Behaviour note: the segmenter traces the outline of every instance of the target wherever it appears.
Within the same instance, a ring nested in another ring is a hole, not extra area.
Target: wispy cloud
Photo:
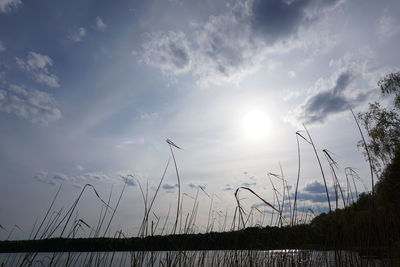
[[[107,26],[103,21],[103,19],[99,16],[97,17],[96,18],[96,23],[95,21],[96,29],[102,31],[104,31],[105,30]]]
[[[0,90],[0,111],[10,113],[39,124],[46,125],[61,118],[61,112],[57,107],[55,99],[49,94],[45,92],[34,89],[27,89],[23,86],[10,84],[7,90]]]
[[[378,34],[383,38],[389,38],[395,36],[395,35],[400,33],[400,28],[399,21],[388,14],[387,10],[379,19],[377,25]]]
[[[50,72],[49,69],[53,64],[52,60],[49,56],[31,51],[25,60],[17,57],[16,60],[17,63],[20,68],[32,74],[37,82],[41,83],[53,88],[60,87],[58,77]]]
[[[75,174],[70,174],[59,172],[51,172],[41,171],[37,173],[32,177],[36,181],[50,185],[67,184],[71,185],[75,187],[80,187],[87,183],[112,183],[119,182],[121,183],[126,182],[128,186],[136,186],[137,184],[135,180],[131,177],[125,175],[121,175],[121,173],[127,173],[127,171],[116,171],[107,173],[100,171],[90,172],[86,172]]]
[[[0,52],[2,52],[6,51],[6,46],[2,43],[4,42],[0,41]]]
[[[143,46],[143,58],[146,63],[150,65],[159,68],[163,73],[179,74],[188,71],[191,67],[191,58],[192,54],[190,50],[188,42],[184,33],[180,32],[168,31],[170,32],[162,32],[150,34],[149,33],[147,42]]]
[[[256,182],[251,183],[245,182],[240,185],[247,187],[255,186],[256,184]]]
[[[87,32],[86,28],[82,27],[79,28],[71,32],[68,36],[69,39],[75,42],[80,42],[82,41],[85,36],[86,38]]]
[[[56,185],[61,184],[65,182],[67,182],[71,183],[74,187],[79,187],[78,183],[77,185],[76,183],[76,179],[73,177],[65,175],[67,174],[60,173],[54,172],[56,173],[50,173],[43,171],[36,173],[32,178],[37,181],[41,183],[52,185]]]
[[[10,12],[18,7],[18,5],[22,4],[22,1],[20,0],[0,0],[0,13],[5,13]]]

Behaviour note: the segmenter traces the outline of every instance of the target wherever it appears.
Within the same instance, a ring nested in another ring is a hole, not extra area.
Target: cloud
[[[311,214],[313,213],[316,215],[317,215],[321,213],[325,213],[329,212],[329,207],[325,205],[321,205],[315,204],[313,205],[306,205],[298,206],[296,209],[297,212],[301,212],[306,213],[310,211],[312,211]],[[297,219],[300,219],[298,216]]]
[[[106,173],[101,171],[91,172],[87,172],[80,174],[69,174],[58,172],[48,172],[42,171],[35,174],[32,178],[37,181],[43,183],[52,185],[56,185],[66,183],[79,188],[85,184],[90,183],[90,184],[99,183],[110,183],[121,182],[121,176],[124,182],[126,182],[128,186],[136,186],[137,184],[134,179],[125,175],[121,175],[121,173],[126,173],[126,171],[119,171]]]
[[[55,173],[52,177],[53,180],[59,180],[61,182],[68,181],[69,179],[69,177],[64,174],[60,173]]]
[[[56,184],[53,180],[48,178],[48,174],[45,172],[40,172],[36,174],[31,178],[39,182],[51,185],[56,185]]]
[[[295,78],[297,77],[297,73],[294,71],[289,71],[288,74],[289,78],[292,78],[290,79]]]
[[[101,30],[99,31],[104,31],[106,29],[107,25],[105,24],[100,16],[96,17],[96,29]]]
[[[75,42],[79,42],[87,35],[87,31],[86,28],[82,27],[79,28],[69,34],[68,37],[71,40]],[[97,26],[97,23],[96,24]]]
[[[191,53],[188,42],[184,33],[180,32],[168,31],[170,32],[161,32],[148,35],[148,40],[143,45],[143,60],[149,65],[157,67],[164,73],[177,74],[187,72],[191,67]]]
[[[316,0],[286,1],[282,0],[249,0],[245,1],[237,1],[232,5],[228,5],[228,10],[221,14],[214,16],[210,16],[208,20],[200,23],[192,23],[191,34],[186,35],[182,32],[163,32],[150,35],[150,39],[145,41],[143,47],[143,59],[145,63],[158,68],[165,74],[179,74],[189,72],[198,79],[198,83],[203,85],[223,83],[227,82],[236,83],[246,76],[257,71],[261,63],[265,58],[268,51],[287,50],[300,44],[307,46],[298,41],[294,46],[295,40],[303,38],[302,42],[307,43],[307,39],[313,41],[304,29],[308,28],[329,11],[338,5],[342,1],[332,0],[328,1]],[[302,28],[302,34],[298,34]]]
[[[80,171],[83,171],[84,169],[85,168],[81,165],[76,165],[76,169]]]
[[[199,82],[205,84],[211,83],[218,84],[224,82],[237,82],[249,74],[255,72],[264,56],[264,43],[259,39],[254,36],[251,28],[248,22],[248,17],[246,9],[243,4],[239,4],[230,11],[224,14],[217,16],[211,16],[208,21],[197,26],[193,39],[198,48],[195,52],[195,67],[193,74],[199,77]]]
[[[87,172],[80,176],[79,177],[84,180],[104,181],[110,180],[110,176],[104,173],[100,172]]]
[[[311,124],[322,123],[329,119],[358,106],[365,104],[368,100],[376,91],[376,82],[384,73],[388,73],[386,68],[377,68],[370,64],[368,60],[357,60],[355,55],[346,55],[342,58],[337,60],[331,61],[330,66],[338,69],[327,79],[321,78],[315,82],[314,87],[309,90],[309,94],[306,98],[303,103],[289,113],[286,120],[294,125],[301,123]]]
[[[394,19],[394,18],[387,14],[387,10],[379,19],[377,26],[378,34],[383,38],[389,38],[394,36],[400,33],[400,27],[399,22]]]
[[[27,89],[22,86],[10,84],[7,90],[0,90],[0,111],[16,115],[19,117],[26,119],[38,124],[47,125],[51,122],[56,121],[61,118],[61,112],[57,107],[55,99],[49,94],[45,92],[34,89]]]
[[[222,189],[224,190],[222,191],[231,191],[236,190],[234,188],[230,187],[226,187]]]
[[[134,179],[127,177],[129,178],[125,178],[125,181],[128,186],[137,186],[136,181],[135,183]]]
[[[6,13],[10,12],[14,9],[16,9],[18,5],[22,4],[22,1],[20,0],[0,0],[0,13]]]
[[[240,185],[247,187],[254,186],[256,185],[256,182],[251,183],[245,182]]]
[[[173,185],[167,184],[163,184],[162,187],[163,189],[168,190],[172,190],[178,187],[178,185],[177,184]]]
[[[72,185],[77,186],[77,184],[75,182],[76,179],[74,177],[61,173],[50,173],[42,171],[37,173],[32,177],[32,178],[37,181],[45,184],[54,185],[60,184],[66,182],[70,182]]]
[[[159,117],[159,113],[157,112],[153,112],[149,113],[145,112],[141,112],[139,117],[140,117],[141,120],[150,120],[157,119]]]
[[[28,55],[26,60],[17,57],[16,60],[17,63],[20,68],[32,74],[35,78],[37,82],[41,83],[53,88],[61,86],[59,84],[58,77],[55,75],[50,73],[49,68],[53,65],[53,61],[49,56],[30,51]]]
[[[322,0],[304,0],[296,1],[274,0],[254,0],[251,9],[251,17],[250,19],[252,28],[258,33],[264,37],[267,43],[274,43],[284,38],[295,36],[299,31],[300,27],[304,26],[308,26],[321,16],[323,15],[326,10],[335,6],[341,1],[335,0],[326,1]]]
[[[2,41],[0,41],[0,52],[2,52],[6,51],[6,48]]]
[[[187,185],[189,186],[189,187],[193,189],[197,189],[198,187],[199,186],[192,183],[191,183]]]
[[[323,90],[315,93],[307,98],[300,108],[301,110],[298,119],[306,124],[321,123],[325,121],[331,115],[346,111],[364,101],[365,101],[368,95],[367,93],[360,93],[355,96],[346,95],[346,91],[350,86],[354,79],[353,73],[348,72],[344,72],[338,74],[335,78],[334,84],[327,90]]]
[[[257,208],[258,209],[264,207],[265,207],[268,205],[263,202],[260,203],[257,203],[252,205],[251,208],[253,209]]]
[[[298,191],[297,196],[297,200],[300,201],[309,201],[313,203],[326,203],[328,202],[326,192],[325,185],[317,181],[315,181],[308,184],[303,188]],[[335,190],[333,186],[328,186],[328,190],[331,203],[335,201],[336,199],[336,195]],[[292,193],[292,194],[291,198],[295,199],[294,198],[295,193]],[[338,194],[340,194],[339,191]],[[298,207],[300,207],[299,204]]]
[[[305,191],[309,193],[325,193],[325,186],[323,184],[316,181],[313,182],[308,184],[303,188],[303,191]]]

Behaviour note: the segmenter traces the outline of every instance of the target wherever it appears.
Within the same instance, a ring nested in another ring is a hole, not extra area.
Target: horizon
[[[69,208],[85,184],[92,184],[103,199],[107,199],[112,189],[112,204],[116,203],[126,180],[126,188],[112,226],[113,231],[121,229],[130,236],[137,236],[144,210],[140,185],[150,198],[155,192],[171,153],[168,139],[181,149],[174,149],[180,179],[184,214],[191,210],[197,192],[200,200],[198,231],[204,232],[210,216],[217,230],[221,225],[221,213],[232,219],[236,204],[234,193],[239,186],[249,187],[272,204],[275,198],[267,173],[284,174],[292,193],[296,183],[298,163],[296,133],[306,125],[318,150],[327,177],[329,192],[334,190],[328,163],[323,156],[322,149],[330,151],[339,165],[337,174],[340,182],[346,184],[345,167],[356,168],[361,179],[357,184],[359,192],[371,190],[369,167],[357,143],[361,138],[350,109],[357,113],[366,111],[369,103],[377,101],[390,107],[390,100],[381,95],[376,83],[386,75],[400,70],[400,58],[397,45],[400,39],[400,2],[393,0],[382,1],[338,0],[244,0],[197,1],[193,0],[145,1],[49,1],[0,0],[0,187],[0,223],[7,231],[0,231],[0,240],[6,239],[13,228],[12,239],[27,238],[36,218],[41,219],[60,185],[61,191],[54,209]],[[324,185],[312,147],[301,140],[301,172],[298,207],[304,210],[311,208],[317,214],[328,210]],[[174,214],[178,188],[174,166],[171,161],[153,209],[159,218],[166,219],[168,212]],[[87,191],[79,207],[78,217],[92,225],[96,225],[102,206],[94,193]],[[243,204],[248,211],[262,206],[266,224],[270,217],[270,209],[253,196],[243,193]],[[280,179],[273,181],[281,191]]]

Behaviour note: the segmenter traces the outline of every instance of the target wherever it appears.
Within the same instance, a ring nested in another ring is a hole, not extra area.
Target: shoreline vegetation
[[[127,238],[121,230],[116,232],[111,239],[109,230],[127,183],[126,181],[115,206],[110,207],[111,192],[107,201],[101,198],[94,187],[89,184],[85,185],[72,206],[65,212],[52,210],[59,191],[54,197],[43,219],[35,223],[28,240],[12,241],[8,240],[0,241],[0,253],[26,252],[24,256],[20,256],[17,261],[18,266],[29,266],[34,262],[39,252],[53,252],[49,266],[60,258],[63,252],[104,252],[127,251],[132,253],[154,251],[184,251],[225,250],[228,264],[220,266],[247,266],[252,257],[237,258],[228,251],[246,251],[288,249],[334,251],[334,266],[371,266],[353,258],[342,257],[340,251],[356,251],[360,256],[392,259],[387,266],[396,266],[400,252],[400,118],[400,72],[388,75],[378,83],[383,93],[394,95],[394,109],[383,108],[377,103],[370,104],[369,111],[357,115],[352,112],[361,136],[359,144],[369,165],[372,191],[359,194],[356,184],[359,175],[351,168],[345,168],[347,185],[341,184],[336,173],[338,165],[328,150],[323,149],[322,153],[329,164],[329,168],[333,181],[333,194],[328,188],[327,176],[324,171],[319,153],[308,129],[304,126],[305,132],[296,132],[299,159],[295,193],[291,193],[285,177],[281,174],[268,173],[273,190],[274,202],[270,204],[254,190],[247,187],[240,187],[235,190],[236,205],[230,229],[227,224],[225,215],[224,229],[220,232],[214,232],[212,222],[208,221],[205,233],[195,233],[199,201],[196,194],[191,213],[183,214],[179,169],[174,152],[181,148],[167,138],[171,154],[157,188],[153,196],[149,196],[148,188],[144,188],[138,183],[143,198],[144,214],[141,226],[137,237]],[[298,203],[297,194],[299,182],[301,178],[301,157],[300,142],[304,142],[312,147],[321,172],[321,176],[324,183],[329,211],[316,216],[312,210],[305,212],[297,208]],[[165,220],[164,227],[152,208],[171,161],[176,172],[178,191],[176,213],[173,209]],[[91,189],[103,205],[97,225],[91,226],[81,219],[75,217],[82,194]],[[275,215],[269,224],[259,225],[251,225],[249,219],[255,208],[248,209],[242,206],[239,195],[243,191],[256,197]],[[160,260],[160,266],[174,266],[174,262],[188,261],[185,254],[178,253]],[[87,238],[78,238],[78,232],[84,228],[92,230]],[[300,261],[293,262],[297,266],[320,266],[307,264],[307,259]],[[131,266],[146,266],[135,256]],[[168,219],[174,222],[172,230],[164,230]],[[361,125],[365,128],[369,138],[364,137]],[[279,180],[280,188],[273,183],[274,178]],[[263,258],[257,256],[257,260],[263,263]],[[211,197],[210,215],[212,210],[212,199]],[[253,266],[266,266],[261,263]],[[66,267],[70,258],[68,253]],[[180,266],[199,266],[194,264]],[[331,266],[326,258],[327,266]],[[298,219],[305,216],[306,220]],[[309,214],[312,219],[307,220]]]

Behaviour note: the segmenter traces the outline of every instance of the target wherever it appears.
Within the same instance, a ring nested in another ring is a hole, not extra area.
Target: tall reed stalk
[[[320,169],[324,183],[325,188],[330,212],[332,211],[330,200],[329,193],[325,176],[320,159],[317,152],[315,145],[308,130],[304,124],[303,125],[303,126],[305,129],[308,136],[310,142],[314,150],[315,155],[317,159]]]

